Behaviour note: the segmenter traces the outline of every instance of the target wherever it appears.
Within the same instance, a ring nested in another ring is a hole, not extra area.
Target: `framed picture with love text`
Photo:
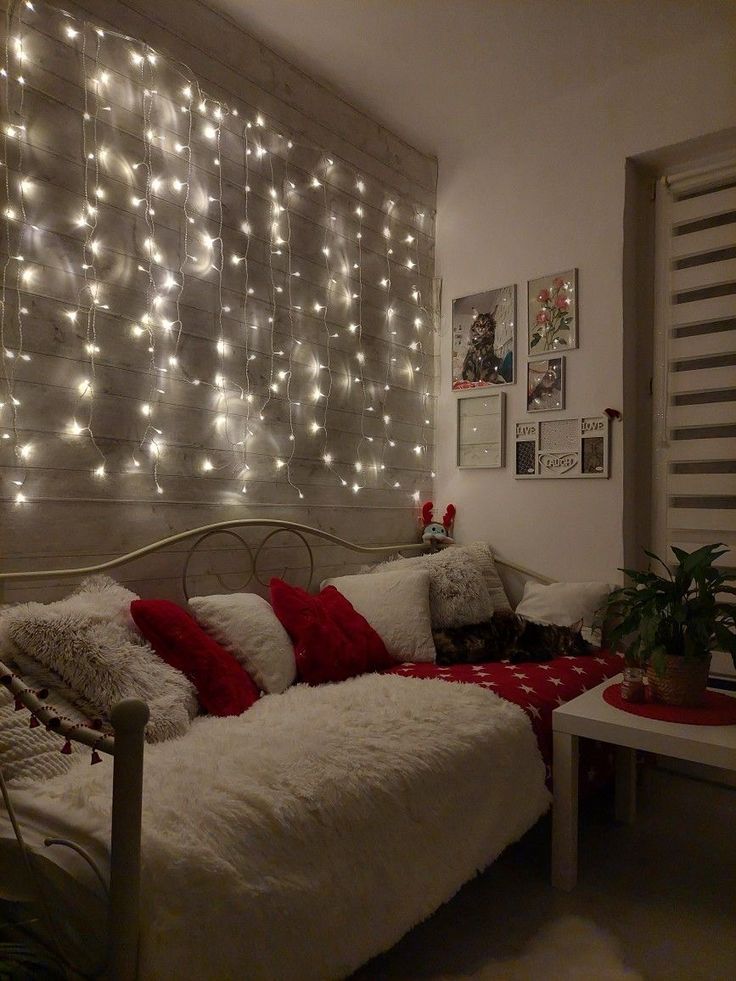
[[[515,477],[521,479],[580,478],[609,478],[609,419],[606,415],[548,420],[537,420],[514,423],[514,457]]]

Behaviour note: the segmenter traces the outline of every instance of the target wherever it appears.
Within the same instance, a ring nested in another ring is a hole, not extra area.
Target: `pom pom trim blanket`
[[[479,687],[388,675],[368,675],[315,689],[299,685],[280,695],[266,696],[242,717],[197,719],[186,736],[146,748],[143,805],[140,978],[315,980],[345,977],[371,957],[391,947],[407,930],[425,918],[535,823],[549,806],[544,765],[528,717],[520,708]],[[78,767],[14,798],[20,817],[74,829],[76,840],[104,859],[109,843],[111,767]]]

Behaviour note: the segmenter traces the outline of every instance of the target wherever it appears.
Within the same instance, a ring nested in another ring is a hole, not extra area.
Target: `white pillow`
[[[390,655],[398,661],[434,662],[436,655],[432,634],[429,598],[430,575],[428,569],[407,569],[403,564],[401,570],[380,575],[363,574],[327,579],[321,586],[333,585],[373,627],[383,640]]]
[[[600,643],[600,632],[591,630],[596,615],[608,598],[611,588],[607,583],[598,582],[556,583],[547,585],[529,581],[525,585],[523,597],[515,612],[528,619],[544,623],[550,623],[568,627],[583,620],[583,636],[594,643]]]
[[[296,680],[296,668],[293,645],[286,631],[265,599],[253,593],[234,593],[190,598],[189,604],[199,624],[231,653],[252,677],[260,689],[268,693],[282,693]]]
[[[434,629],[463,626],[482,622],[488,619],[497,610],[512,610],[496,567],[491,547],[485,542],[474,542],[467,545],[454,545],[435,553],[409,558],[394,558],[364,570],[375,574],[406,568],[428,568],[430,572],[430,600]],[[480,575],[488,593],[488,599],[478,587],[477,579],[471,571],[467,573],[468,582],[467,603],[463,606],[462,598],[452,598],[448,593],[447,576],[456,578],[461,564],[472,565]]]
[[[407,567],[411,569],[427,568],[430,576],[429,593],[432,630],[456,628],[488,621],[495,610],[483,574],[468,553],[459,548],[451,547],[436,555],[437,561],[431,561],[435,556],[430,556],[384,563],[371,572],[391,573]]]

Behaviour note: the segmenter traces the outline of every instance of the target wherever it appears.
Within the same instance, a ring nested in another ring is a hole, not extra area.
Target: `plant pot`
[[[665,658],[665,671],[660,675],[651,663],[647,667],[647,677],[652,694],[656,700],[667,704],[683,706],[696,706],[704,703],[711,661],[711,656],[694,659],[669,655]]]

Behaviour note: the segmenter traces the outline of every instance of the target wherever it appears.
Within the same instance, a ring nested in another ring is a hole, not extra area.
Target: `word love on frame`
[[[515,477],[520,479],[561,478],[607,478],[609,474],[609,419],[605,416],[587,416],[578,418],[524,422],[516,422],[514,429],[515,453]]]
[[[564,272],[541,277],[528,282],[528,354],[532,356],[573,349],[578,347],[577,276],[577,269],[571,269]]]

